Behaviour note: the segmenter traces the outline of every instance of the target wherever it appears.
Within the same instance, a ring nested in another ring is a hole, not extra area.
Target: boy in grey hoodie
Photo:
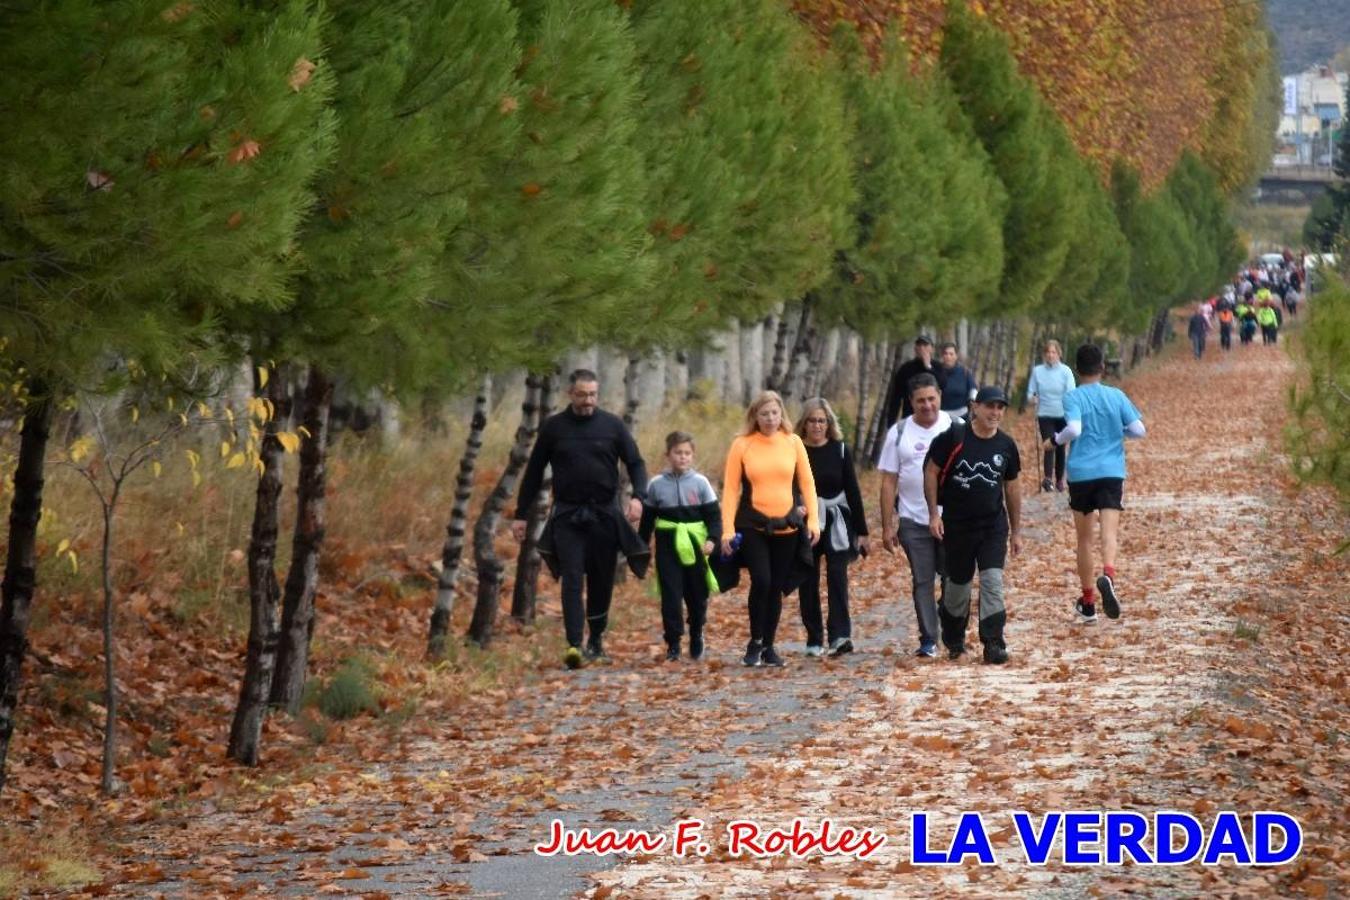
[[[650,481],[638,531],[644,543],[656,531],[655,559],[660,590],[664,637],[668,647],[666,659],[672,661],[679,659],[683,625],[681,619],[682,607],[686,607],[689,630],[689,656],[695,660],[701,659],[704,651],[703,632],[709,595],[718,588],[708,562],[721,537],[721,511],[716,492],[706,477],[694,470],[694,444],[692,435],[675,430],[666,437],[667,469]]]

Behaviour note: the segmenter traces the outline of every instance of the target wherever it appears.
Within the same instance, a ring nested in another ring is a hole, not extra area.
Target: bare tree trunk
[[[723,359],[724,365],[724,377],[722,391],[718,398],[721,402],[734,405],[740,403],[744,393],[742,385],[743,371],[742,356],[741,327],[739,321],[733,320],[732,326],[724,337]]]
[[[437,591],[429,628],[427,655],[437,657],[443,654],[453,608],[456,585],[461,566],[468,514],[477,459],[481,451],[492,387],[492,375],[483,375],[474,404],[471,422],[465,450],[460,460],[453,505],[442,550],[442,567],[438,577]]]
[[[111,571],[111,548],[113,537],[113,520],[120,484],[115,484],[110,498],[104,507],[104,525],[101,552],[101,579],[104,596],[103,623],[105,729],[102,756],[101,789],[104,796],[112,796],[114,792],[116,760],[116,734],[117,702],[115,676],[116,668],[114,630],[114,598]]]
[[[817,338],[808,359],[803,379],[802,396],[806,398],[821,396],[827,369],[827,359],[831,370],[837,357],[838,344],[838,329],[833,329],[822,338]]]
[[[630,433],[635,434],[642,400],[641,381],[641,358],[634,354],[629,356],[624,378],[625,396],[624,410],[622,418],[626,427]],[[626,467],[620,470],[616,491],[616,495],[621,506],[626,505],[631,489]],[[621,554],[616,564],[615,583],[623,583],[627,578],[627,567]]]
[[[667,361],[665,352],[659,349],[649,349],[642,358],[639,369],[637,390],[639,398],[658,416],[665,406]]]
[[[5,763],[15,724],[22,663],[28,649],[27,633],[36,583],[36,536],[42,509],[45,457],[54,406],[45,383],[31,378],[27,385],[28,401],[24,415],[17,463],[14,471],[5,572],[0,590],[0,747],[0,792],[5,784]]]
[[[780,383],[779,391],[787,398],[792,395],[803,357],[809,358],[813,350],[815,331],[811,316],[812,308],[812,295],[808,294],[803,297],[796,331],[796,335],[789,358],[787,369]]]
[[[740,362],[741,405],[748,405],[753,401],[762,388],[764,376],[764,359],[763,334],[764,326],[762,320],[742,324],[739,338]]]
[[[476,603],[468,634],[469,639],[481,647],[487,646],[494,633],[500,599],[501,585],[505,567],[496,552],[494,544],[495,531],[503,511],[516,486],[517,479],[527,461],[538,426],[538,416],[542,379],[533,373],[526,378],[526,392],[522,407],[521,423],[517,430],[507,466],[485,503],[474,529],[474,552],[478,583]]]
[[[301,416],[305,431],[299,451],[299,478],[297,488],[297,513],[289,572],[285,584],[276,669],[270,692],[270,703],[295,715],[299,710],[307,674],[307,664],[315,623],[315,602],[319,578],[318,564],[326,530],[326,457],[328,445],[328,418],[333,395],[333,382],[319,366],[310,365]]]
[[[871,357],[876,354],[876,347],[864,341],[861,345],[859,356],[857,393],[857,410],[854,426],[853,446],[861,451],[864,443],[866,418],[870,381],[869,364]]]
[[[1008,320],[1007,348],[1004,360],[1004,365],[1001,375],[1001,384],[1006,395],[1010,395],[1013,388],[1013,381],[1017,365],[1020,328],[1020,323],[1015,320]]]
[[[879,400],[875,405],[869,426],[866,446],[862,455],[863,459],[875,464],[882,441],[889,426],[885,420],[885,396],[880,394]],[[896,343],[885,357],[886,363],[881,374],[882,380],[887,380],[898,364],[903,344]]]
[[[675,351],[666,354],[665,361],[664,396],[668,398],[672,397],[676,398],[676,402],[682,402],[688,395],[690,378],[689,369],[690,354],[686,351]]]
[[[511,614],[513,618],[522,623],[534,622],[536,615],[538,578],[542,563],[537,547],[551,504],[551,476],[544,482],[538,497],[528,515],[526,537],[520,548],[513,591]],[[557,379],[555,374],[543,376],[541,387],[538,419],[541,424],[551,414],[552,396]]]
[[[788,363],[788,357],[790,322],[785,305],[783,312],[777,318],[776,335],[773,346],[772,361],[770,371],[764,382],[764,387],[769,390],[782,391],[786,367]]]
[[[275,662],[277,638],[276,614],[280,591],[274,567],[278,532],[278,500],[282,490],[284,449],[277,436],[289,416],[291,401],[284,369],[272,373],[265,389],[255,373],[255,392],[266,397],[273,404],[274,415],[265,425],[260,451],[263,473],[259,476],[248,556],[250,606],[250,623],[245,668],[227,750],[228,757],[247,765],[258,765],[259,746]]]

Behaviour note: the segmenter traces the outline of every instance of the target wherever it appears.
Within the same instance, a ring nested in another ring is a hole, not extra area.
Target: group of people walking
[[[1304,274],[1294,263],[1292,255],[1286,252],[1284,261],[1276,264],[1257,263],[1240,271],[1219,295],[1213,296],[1199,303],[1187,322],[1187,334],[1196,360],[1203,358],[1210,334],[1217,330],[1222,350],[1231,351],[1233,334],[1236,330],[1241,345],[1252,344],[1259,329],[1263,345],[1275,345],[1286,315],[1296,318],[1303,299]]]
[[[584,368],[571,373],[568,407],[544,422],[522,478],[513,530],[519,539],[551,465],[555,499],[538,550],[560,580],[569,669],[606,658],[603,643],[619,552],[638,575],[645,573],[654,551],[667,660],[704,657],[708,598],[747,577],[748,640],[741,663],[750,667],[785,665],[777,640],[785,596],[797,591],[808,658],[853,652],[848,565],[870,552],[868,528],[852,451],[827,400],[807,400],[794,429],[780,394],[764,390],[747,409],[743,428],[727,451],[720,501],[711,481],[695,469],[696,441],[683,430],[666,435],[664,471],[649,480],[635,442],[620,418],[598,408],[599,379]],[[1016,441],[1000,428],[1009,398],[997,385],[980,387],[959,362],[955,344],[943,344],[939,364],[934,366],[931,339],[917,339],[914,358],[897,368],[884,403],[892,423],[880,447],[882,549],[903,551],[909,563],[921,658],[936,656],[939,641],[953,660],[964,654],[974,584],[978,577],[978,634],[986,664],[1007,662],[1004,568],[1008,552],[1021,552],[1020,455]],[[1114,586],[1118,524],[1125,478],[1123,438],[1144,436],[1140,415],[1121,391],[1101,384],[1105,359],[1094,344],[1078,348],[1074,375],[1060,359],[1060,345],[1050,340],[1028,386],[1042,441],[1043,490],[1067,491],[1077,526],[1080,593],[1074,604],[1078,622],[1094,624],[1097,594],[1108,618],[1121,614]],[[618,463],[623,462],[633,487],[633,500],[620,507]],[[1102,570],[1094,579],[1093,528],[1099,522]]]

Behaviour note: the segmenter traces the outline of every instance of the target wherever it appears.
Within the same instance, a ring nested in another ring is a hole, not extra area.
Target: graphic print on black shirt
[[[940,488],[940,501],[943,508],[943,520],[951,521],[993,520],[1004,514],[1003,486],[1005,482],[1015,480],[1020,472],[1020,458],[1015,440],[1000,430],[988,438],[979,438],[972,427],[962,429],[963,446],[950,468],[945,485]],[[925,467],[931,464],[943,469],[956,445],[952,429],[935,437],[925,460]]]

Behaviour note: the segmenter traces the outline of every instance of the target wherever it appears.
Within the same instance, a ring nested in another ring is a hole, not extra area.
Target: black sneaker
[[[761,665],[761,659],[764,649],[760,641],[752,640],[747,644],[747,649],[742,661],[744,666],[749,667],[757,667]]]
[[[1041,483],[1041,492],[1053,492],[1055,488],[1055,483],[1049,478],[1044,478]]]
[[[947,648],[949,660],[958,660],[965,652],[966,647],[962,644],[954,647],[948,646]]]
[[[600,638],[596,637],[591,639],[586,645],[583,651],[586,661],[593,663],[609,663],[610,659],[604,651],[602,642]]]
[[[680,651],[678,643],[669,645],[665,655],[665,660],[669,662],[672,661],[678,661],[680,657]]]
[[[844,637],[840,637],[834,639],[831,643],[828,655],[832,657],[836,657],[853,652],[854,648],[853,644],[850,638]]]
[[[1086,604],[1080,599],[1075,602],[1076,620],[1078,624],[1085,625],[1096,625],[1098,621],[1095,608],[1095,604]]]
[[[785,664],[784,660],[780,657],[772,646],[767,646],[763,648],[761,655],[761,665],[768,667],[783,667]]]
[[[696,661],[702,659],[704,652],[704,642],[701,634],[691,634],[689,641],[689,655],[691,659]]]
[[[1005,648],[994,645],[985,645],[983,652],[983,659],[984,663],[998,665],[1006,663],[1009,659],[1009,655]]]
[[[1113,579],[1104,573],[1096,581],[1097,590],[1101,594],[1103,610],[1108,618],[1117,619],[1120,615],[1120,605],[1114,590]]]

